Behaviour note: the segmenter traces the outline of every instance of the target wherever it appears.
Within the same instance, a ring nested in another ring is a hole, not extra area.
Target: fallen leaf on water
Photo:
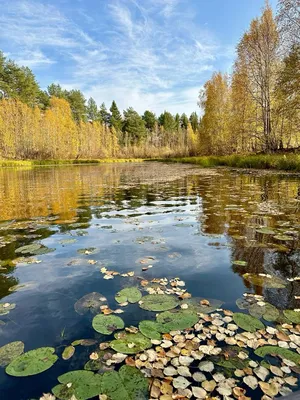
[[[92,360],[96,360],[100,357],[99,356],[96,352],[94,352],[90,354],[89,358]]]

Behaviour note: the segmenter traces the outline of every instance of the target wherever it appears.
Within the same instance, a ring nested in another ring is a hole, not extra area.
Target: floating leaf
[[[7,344],[1,347],[0,348],[0,366],[4,367],[14,360],[17,357],[21,355],[24,351],[24,343],[20,341],[16,341]]]
[[[128,301],[130,303],[137,303],[142,297],[142,295],[140,291],[137,287],[130,287],[122,289],[120,292],[119,291],[115,297],[115,300],[119,303],[123,303]]]
[[[148,391],[148,381],[138,369],[127,365],[125,365],[120,368],[119,372],[113,371],[105,372],[102,377],[101,388],[103,394],[107,395],[110,400],[145,400],[149,398]]]
[[[74,355],[75,351],[75,347],[71,345],[72,346],[67,346],[64,350],[62,354],[62,358],[65,360],[68,360],[69,359]]]
[[[78,400],[86,400],[98,396],[101,392],[101,386],[102,376],[98,374],[95,374],[91,371],[81,370],[74,371],[68,372],[58,377],[58,381],[62,384],[55,386],[52,390],[53,394],[59,399],[64,400],[69,400],[73,395]]]
[[[20,247],[15,250],[16,253],[25,254],[32,254],[36,251],[40,249],[42,246],[42,245],[37,243],[35,244],[27,245]]]
[[[0,303],[0,315],[5,315],[10,314],[8,313],[16,307],[16,304],[14,303]]]
[[[234,313],[233,315],[233,319],[236,324],[241,328],[249,332],[254,332],[259,329],[264,329],[264,325],[261,321],[254,317],[253,316],[241,313]]]
[[[160,333],[162,330],[162,328],[160,324],[154,321],[146,320],[139,322],[139,329],[142,334],[148,338],[153,339],[159,340],[161,339],[161,335]]]
[[[291,241],[295,239],[291,236],[286,235],[282,234],[277,234],[279,235],[275,235],[274,238],[275,239],[282,241]]]
[[[247,262],[245,261],[240,260],[236,260],[231,263],[238,266],[247,266]]]
[[[247,309],[251,306],[250,305],[246,300],[242,298],[238,298],[236,301],[236,304],[238,308],[244,310],[242,309]]]
[[[262,317],[267,321],[276,321],[278,318],[280,314],[276,307],[268,303],[265,303],[265,304],[261,306],[257,303],[253,303],[255,304],[250,305],[249,310],[250,315],[257,318],[262,318]]]
[[[99,312],[100,310],[100,306],[107,302],[107,300],[104,296],[97,292],[94,292],[87,294],[81,298],[76,302],[74,306],[75,310],[78,314],[83,315],[89,312],[94,313],[94,314]]]
[[[188,304],[188,309],[195,312],[199,313],[203,313],[207,314],[212,312],[218,309],[222,306],[223,302],[221,300],[215,299],[206,298],[198,297],[194,297],[189,299],[184,300],[184,303]]]
[[[152,311],[164,311],[172,309],[176,307],[179,303],[177,299],[174,296],[165,294],[150,294],[143,297],[142,298],[139,303],[140,307],[145,310]]]
[[[51,367],[57,361],[58,357],[54,353],[56,349],[49,347],[42,347],[37,349],[29,351],[21,355],[12,361],[6,368],[6,373],[13,376],[18,376],[16,377],[35,375],[45,371]]]
[[[286,287],[287,283],[283,280],[282,279],[275,276],[263,275],[246,273],[244,275],[243,273],[243,278],[251,283],[256,286],[259,286],[269,288],[282,288]]]
[[[128,354],[134,354],[151,347],[152,345],[151,341],[146,337],[143,334],[139,333],[134,334],[125,332],[117,333],[117,339],[111,342],[111,348],[116,351],[121,353]]]
[[[259,348],[255,350],[255,354],[260,357],[264,357],[267,355],[277,355],[282,357],[283,359],[287,359],[296,363],[300,363],[300,354],[298,354],[288,349],[283,348],[276,346],[267,345]]]
[[[256,232],[268,235],[272,235],[276,233],[275,231],[270,228],[266,227],[262,227],[258,229],[256,229]]]
[[[108,315],[98,314],[93,318],[92,325],[94,329],[98,332],[103,334],[108,335],[112,334],[115,330],[122,329],[124,328],[124,321],[119,317],[115,315]]]
[[[300,313],[299,311],[289,310],[284,310],[283,313],[284,315],[287,319],[295,324],[300,324]]]
[[[87,255],[94,254],[97,252],[97,249],[93,247],[89,247],[91,248],[78,249],[77,251],[80,255],[81,254]]]
[[[173,330],[183,330],[191,327],[197,323],[199,319],[196,312],[192,310],[175,310],[173,311],[166,311],[162,313],[157,316],[157,322],[163,326],[165,332],[169,332]]]

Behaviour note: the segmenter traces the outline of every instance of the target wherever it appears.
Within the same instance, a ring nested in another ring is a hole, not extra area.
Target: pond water
[[[281,310],[300,308],[300,281],[293,279],[300,276],[300,177],[286,174],[259,172],[246,172],[221,169],[203,170],[193,166],[157,163],[49,167],[29,169],[0,169],[0,304],[15,304],[15,308],[0,317],[0,347],[14,341],[23,341],[26,351],[45,346],[54,347],[59,359],[50,369],[38,375],[23,377],[7,376],[4,367],[0,367],[0,398],[12,400],[38,399],[57,384],[57,377],[68,371],[81,369],[100,343],[114,338],[97,333],[92,326],[93,313],[78,314],[73,307],[76,301],[88,293],[97,292],[107,298],[107,303],[112,310],[121,309],[114,297],[123,287],[140,285],[141,280],[150,282],[153,278],[179,278],[185,282],[185,289],[194,297],[222,300],[224,309],[241,312],[235,303],[245,292],[264,296],[264,301]],[[155,313],[143,310],[136,304],[128,304],[120,316],[127,326],[138,326],[139,320],[155,318]],[[76,346],[75,354],[68,360],[61,359],[62,351],[76,339],[95,339],[97,343],[90,346]],[[284,284],[274,288],[267,284],[270,275]],[[105,268],[128,276],[115,275],[113,279],[106,279]],[[263,392],[250,390],[250,397],[261,398]],[[297,367],[283,376],[297,376]],[[300,347],[299,341],[292,349],[296,354]],[[267,322],[261,319],[266,325],[275,326],[277,322]],[[297,389],[297,384],[285,386],[293,390]],[[30,248],[21,248],[28,245],[37,245]],[[249,388],[242,382],[240,387]]]

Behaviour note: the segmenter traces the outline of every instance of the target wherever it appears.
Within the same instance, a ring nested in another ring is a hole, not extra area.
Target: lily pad
[[[59,399],[64,400],[69,400],[73,395],[78,400],[86,400],[98,396],[101,392],[101,386],[102,376],[98,374],[95,374],[91,371],[81,370],[74,371],[68,372],[58,377],[58,381],[62,384],[55,386],[52,390],[53,394]]]
[[[36,251],[40,249],[42,246],[42,245],[37,243],[35,244],[27,245],[20,247],[15,250],[16,253],[25,254],[32,254]]]
[[[259,329],[264,329],[265,325],[258,319],[250,315],[245,314],[241,313],[234,313],[233,315],[233,319],[236,324],[238,326],[246,331],[250,332],[254,332]]]
[[[287,283],[283,280],[280,278],[275,276],[263,275],[246,273],[244,275],[243,273],[243,278],[251,283],[256,286],[259,286],[269,288],[282,288],[286,287]]]
[[[137,303],[142,297],[142,295],[140,291],[137,287],[129,287],[123,289],[119,292],[117,294],[115,297],[115,300],[119,303],[129,302],[130,303]]]
[[[12,361],[6,368],[6,372],[8,375],[17,376],[17,377],[35,375],[45,371],[51,367],[57,361],[58,357],[54,353],[56,349],[49,347],[42,347],[37,349],[29,351],[21,355]]]
[[[75,351],[75,347],[71,345],[72,346],[67,346],[64,350],[62,354],[62,357],[64,360],[68,360],[74,355]]]
[[[172,309],[174,309],[179,303],[175,296],[164,294],[150,294],[143,297],[142,298],[139,303],[140,307],[145,310],[152,311],[166,311]]]
[[[287,359],[296,363],[300,363],[300,354],[298,354],[288,349],[283,348],[275,346],[268,345],[259,348],[255,350],[255,354],[260,357],[264,357],[269,354],[274,355],[272,354],[277,355],[283,358],[283,359]]]
[[[77,251],[80,255],[81,254],[87,255],[94,254],[97,252],[97,249],[93,247],[89,247],[91,248],[78,249]]]
[[[242,298],[238,298],[236,301],[236,304],[238,308],[243,310],[244,309],[248,309],[250,307],[250,303],[246,301],[246,300]]]
[[[287,319],[295,324],[300,324],[300,313],[299,311],[289,310],[284,310],[283,313],[284,315]]]
[[[121,332],[116,335],[117,339],[111,342],[111,348],[116,351],[121,353],[128,354],[134,354],[144,350],[151,347],[152,345],[151,341],[141,333],[132,334],[125,332]]]
[[[275,231],[270,228],[266,227],[263,227],[256,229],[256,232],[261,233],[267,235],[272,235],[276,233]]]
[[[96,331],[105,335],[109,335],[113,333],[116,330],[125,328],[124,327],[124,321],[119,317],[115,315],[108,315],[98,314],[93,318],[92,325],[93,327]]]
[[[16,341],[7,344],[1,347],[0,348],[0,366],[4,367],[10,363],[24,352],[24,343],[20,341]]]
[[[99,312],[100,310],[100,306],[107,302],[107,300],[104,296],[97,292],[94,292],[87,294],[81,298],[76,302],[74,306],[75,310],[78,314],[83,315],[89,312],[94,313],[94,314]]]
[[[236,260],[231,263],[238,266],[247,266],[247,262],[245,261],[240,260]]]
[[[183,300],[183,302],[181,303],[188,304],[188,310],[193,311],[199,313],[203,313],[207,314],[212,312],[218,309],[222,306],[223,302],[221,300],[215,299],[205,298],[205,299],[201,297],[194,297],[189,299]],[[205,304],[201,304],[201,301],[203,301],[206,300],[210,303],[206,305]]]
[[[199,319],[197,313],[192,310],[175,310],[173,311],[166,311],[162,313],[157,316],[157,322],[163,326],[165,332],[169,332],[173,330],[183,330],[191,327],[197,323]]]
[[[261,306],[256,303],[255,303],[251,305],[250,304],[249,311],[250,315],[257,318],[262,318],[262,317],[267,321],[271,322],[272,321],[276,321],[278,318],[280,314],[276,307],[268,303],[265,303],[265,304]]]
[[[16,304],[14,303],[0,303],[0,315],[5,315],[10,314],[8,313],[16,307]]]
[[[148,320],[144,320],[139,323],[139,329],[142,334],[148,338],[158,340],[162,339],[161,338],[162,327],[161,326],[158,322]]]
[[[101,387],[102,393],[107,395],[110,400],[138,400],[145,400],[149,398],[148,391],[148,381],[138,369],[130,366],[125,365],[120,368],[119,372],[113,371],[105,372],[102,377]]]

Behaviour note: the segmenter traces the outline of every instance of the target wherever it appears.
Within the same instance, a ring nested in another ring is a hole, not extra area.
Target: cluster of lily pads
[[[74,308],[80,316],[90,312],[93,316],[92,325],[95,331],[113,339],[107,342],[103,341],[91,353],[82,370],[71,371],[58,377],[58,383],[52,390],[52,394],[45,394],[40,399],[85,400],[98,396],[102,400],[114,400],[159,399],[164,400],[218,398],[244,400],[259,396],[264,400],[269,400],[278,395],[285,395],[298,387],[298,376],[300,372],[300,312],[296,310],[278,310],[261,296],[249,294],[237,300],[237,305],[243,312],[234,312],[222,308],[222,302],[214,299],[193,298],[185,288],[185,283],[178,278],[171,279],[160,278],[150,280],[140,279],[139,285],[124,288],[115,295],[115,300],[120,308],[113,310],[108,306],[106,297],[96,292],[85,295],[75,303]],[[45,371],[57,362],[58,358],[54,348],[44,347],[24,353],[24,343],[12,342],[0,348],[0,365],[6,367],[6,374],[18,377],[35,375]],[[124,313],[128,304],[138,304],[141,309],[149,312],[149,318],[139,322],[137,326],[126,327],[122,318],[116,314]],[[76,346],[97,346],[96,340],[81,339],[73,342],[64,348],[61,358],[68,361],[75,353]]]

